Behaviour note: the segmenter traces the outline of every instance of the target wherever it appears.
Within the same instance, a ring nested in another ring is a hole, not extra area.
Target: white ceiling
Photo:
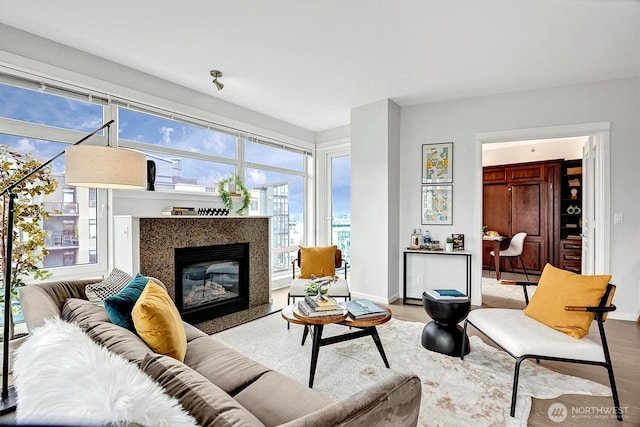
[[[389,98],[401,106],[628,77],[640,76],[640,1],[636,0],[163,0],[117,0],[101,1],[79,0],[0,0],[0,22],[102,57],[313,131],[319,131],[348,124],[350,108]],[[218,92],[211,83],[210,69],[221,69],[225,88]]]

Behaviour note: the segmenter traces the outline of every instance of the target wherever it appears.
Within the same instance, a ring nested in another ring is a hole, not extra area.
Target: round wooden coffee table
[[[282,309],[281,315],[287,322],[305,326],[301,345],[304,345],[307,337],[313,327],[312,334],[313,339],[309,383],[311,389],[313,385],[319,350],[320,347],[367,336],[371,336],[381,356],[386,367],[390,368],[388,361],[377,331],[376,326],[386,323],[391,319],[392,315],[391,310],[386,307],[380,307],[385,310],[385,314],[375,317],[355,320],[348,315],[346,309],[343,315],[312,317],[307,317],[298,309],[297,304],[292,304]],[[323,327],[328,324],[337,324],[359,329],[358,331],[322,338]]]

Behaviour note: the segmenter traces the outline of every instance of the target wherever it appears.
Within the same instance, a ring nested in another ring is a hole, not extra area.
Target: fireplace
[[[249,243],[233,243],[219,245],[179,248],[174,248],[175,260],[175,299],[176,305],[184,320],[193,323],[201,322],[249,308]]]

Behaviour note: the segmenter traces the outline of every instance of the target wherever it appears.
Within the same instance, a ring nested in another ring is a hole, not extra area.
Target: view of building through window
[[[66,146],[76,142],[80,135],[102,126],[106,116],[119,118],[110,130],[117,133],[117,145],[142,152],[156,165],[155,191],[173,191],[214,192],[219,179],[238,174],[251,194],[250,215],[272,216],[271,242],[273,276],[288,275],[299,244],[305,244],[305,186],[307,178],[307,166],[311,153],[282,145],[270,143],[236,132],[227,132],[194,120],[162,117],[154,113],[122,106],[89,96],[83,97],[74,92],[66,96],[63,89],[50,90],[44,85],[30,85],[26,82],[24,87],[0,82],[0,143],[44,161],[63,151]],[[101,199],[104,190],[66,186],[64,180],[64,155],[52,163],[52,172],[60,184],[56,192],[43,198],[44,206],[51,216],[42,226],[48,234],[45,245],[49,253],[43,261],[43,267],[50,271],[60,268],[73,268],[106,260],[106,232],[102,238],[101,230],[106,230],[106,217],[101,217],[106,201]],[[344,252],[348,255],[349,230],[345,228],[339,238]],[[51,140],[41,140],[39,136],[51,134]]]

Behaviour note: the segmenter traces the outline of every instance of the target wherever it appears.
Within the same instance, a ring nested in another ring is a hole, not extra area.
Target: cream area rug
[[[482,294],[490,296],[503,298],[516,300],[524,302],[524,294],[521,286],[511,285],[504,285],[494,278],[482,277]],[[528,286],[527,291],[530,299],[534,295],[536,288],[535,286]],[[509,280],[508,278],[504,280]]]
[[[531,397],[550,399],[565,393],[610,396],[610,388],[591,381],[556,373],[532,362],[522,362],[516,416],[512,419],[509,414],[514,365],[515,361],[508,355],[487,345],[478,337],[472,336],[470,341],[471,351],[463,361],[424,349],[420,343],[424,323],[393,320],[377,328],[391,367],[386,368],[371,338],[366,337],[321,347],[314,382],[314,389],[336,399],[342,399],[390,375],[395,371],[416,373],[422,381],[422,398],[418,426],[526,426],[531,406]],[[311,350],[311,339],[301,346],[302,326],[294,325],[288,330],[286,324],[279,314],[275,314],[212,335],[238,351],[304,385],[308,384]],[[339,325],[327,325],[322,337],[350,332],[348,328]]]

